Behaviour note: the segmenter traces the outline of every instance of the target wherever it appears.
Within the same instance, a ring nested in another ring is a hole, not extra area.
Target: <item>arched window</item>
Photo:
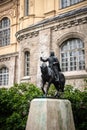
[[[27,50],[24,55],[25,62],[23,63],[25,64],[24,67],[24,76],[29,76],[29,72],[30,64],[30,54]]]
[[[4,85],[8,85],[9,77],[9,72],[8,68],[4,67],[3,66],[0,70],[0,86]]]
[[[0,46],[5,46],[9,44],[10,44],[10,20],[6,17],[4,18],[0,21]]]
[[[61,64],[62,70],[63,72],[68,71],[73,71],[84,70],[85,68],[85,57],[84,46],[83,42],[79,39],[72,38],[74,39],[69,39],[63,43],[62,47],[61,48]]]
[[[24,0],[24,15],[27,16],[29,15],[29,0]]]

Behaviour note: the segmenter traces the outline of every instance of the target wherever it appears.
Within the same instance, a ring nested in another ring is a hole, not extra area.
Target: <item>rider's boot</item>
[[[56,81],[59,82],[59,76],[55,76]]]

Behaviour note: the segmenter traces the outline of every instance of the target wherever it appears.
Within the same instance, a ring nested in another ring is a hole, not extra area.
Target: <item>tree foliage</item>
[[[42,93],[39,88],[38,88],[32,84],[22,83],[20,84],[16,84],[12,87],[8,89],[4,88],[1,88],[0,91],[0,130],[24,130],[25,128],[26,123],[29,110],[30,102],[32,99],[42,95]]]
[[[83,91],[77,90],[79,89],[74,89],[73,87],[69,86],[67,86],[65,91],[64,96],[63,98],[67,99],[71,101],[72,107],[74,117],[75,127],[76,125],[76,130],[87,130],[87,89],[86,89]]]

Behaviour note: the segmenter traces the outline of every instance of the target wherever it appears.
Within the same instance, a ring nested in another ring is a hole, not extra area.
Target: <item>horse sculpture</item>
[[[46,65],[46,63],[42,63],[41,70],[42,76],[41,74],[42,80],[42,87],[41,88],[45,96],[47,96],[49,89],[50,85],[53,84],[54,84],[55,88],[56,88],[57,92],[55,96],[59,96],[58,92],[60,92],[58,91],[64,92],[65,78],[63,74],[64,73],[59,72],[59,81],[57,81],[55,80],[55,76],[54,72],[51,68]],[[46,91],[44,89],[44,85],[45,87],[46,81],[48,83]]]

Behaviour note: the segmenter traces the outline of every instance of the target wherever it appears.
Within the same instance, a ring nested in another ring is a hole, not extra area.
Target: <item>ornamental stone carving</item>
[[[8,6],[4,6],[4,7],[3,9],[1,5],[0,9],[0,18],[2,18],[4,16],[8,16],[8,15],[12,17],[15,17],[17,14],[17,2],[15,0],[15,3],[11,2],[8,3]],[[10,1],[12,0],[8,0]],[[5,2],[5,4],[6,4],[6,3]]]
[[[18,43],[19,42],[25,39],[34,37],[38,36],[39,32],[40,31],[35,31],[37,32],[33,32],[25,34],[20,36],[21,35],[17,36]]]
[[[10,57],[6,57],[8,58],[2,58],[1,57],[0,62],[9,61],[10,59]]]
[[[61,23],[57,25],[52,27],[51,29],[55,31],[60,30],[67,28],[69,28],[73,26],[77,26],[78,25],[87,23],[87,17],[83,17],[85,18],[81,18],[76,20],[67,21],[63,23]]]

